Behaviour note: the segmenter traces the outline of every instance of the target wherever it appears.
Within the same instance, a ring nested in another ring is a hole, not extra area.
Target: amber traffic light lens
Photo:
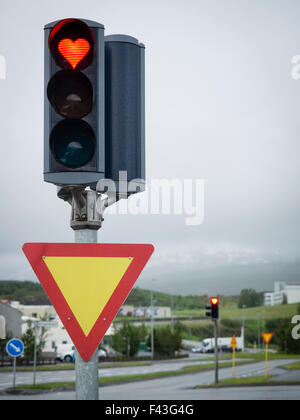
[[[91,111],[93,102],[93,91],[92,86],[88,78],[83,73],[70,70],[64,70],[55,74],[48,84],[47,93],[49,101],[56,111],[58,113],[64,117],[69,118],[81,118],[87,115]]]

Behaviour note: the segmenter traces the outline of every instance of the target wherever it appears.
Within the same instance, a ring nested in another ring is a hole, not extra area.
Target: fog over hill
[[[242,289],[251,288],[261,292],[268,291],[273,291],[275,281],[283,281],[287,283],[300,284],[300,261],[292,263],[273,263],[252,265],[220,266],[213,268],[200,268],[196,270],[176,271],[162,274],[149,284],[149,280],[142,279],[138,281],[138,285],[143,288],[172,293],[185,295],[192,294],[201,295],[205,294],[210,295],[218,294],[229,295],[238,295]]]

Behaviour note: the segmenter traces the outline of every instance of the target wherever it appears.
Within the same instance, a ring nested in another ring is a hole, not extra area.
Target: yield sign
[[[265,342],[265,344],[269,344],[269,343],[274,335],[273,333],[261,333],[262,336]]]
[[[237,341],[235,335],[233,335],[230,346],[232,347],[230,348],[237,348]]]
[[[91,358],[103,337],[155,249],[152,245],[102,244],[70,244],[28,243],[23,246],[23,250],[33,269],[83,360],[87,361]]]

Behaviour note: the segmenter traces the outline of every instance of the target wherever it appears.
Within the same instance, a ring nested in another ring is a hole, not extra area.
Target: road
[[[128,375],[141,374],[179,370],[188,365],[188,366],[196,364],[206,364],[210,362],[203,360],[204,356],[190,354],[192,356],[188,359],[182,359],[162,361],[154,361],[151,365],[108,368],[106,368],[104,363],[99,371],[99,377],[126,376]],[[70,382],[75,381],[75,370],[63,370],[59,371],[37,371],[36,376],[36,383],[63,382]],[[16,385],[33,384],[33,374],[31,370],[26,372],[17,372],[16,377]],[[0,372],[0,392],[12,386],[13,378],[12,372]],[[211,361],[213,364],[213,357]]]
[[[214,371],[207,371],[190,374],[130,383],[115,385],[99,388],[99,395],[101,400],[155,400],[159,401],[170,400],[237,400],[300,400],[300,386],[284,386],[250,387],[215,389],[193,389],[196,385],[213,383],[214,377]],[[0,400],[30,399],[39,400],[75,400],[75,395],[74,391],[69,392],[56,392],[31,396],[0,396]],[[278,375],[278,379],[286,380],[299,378],[300,372],[293,371],[289,372],[279,368],[281,365],[294,362],[293,360],[275,360],[269,362],[269,374],[273,374]],[[264,361],[252,364],[246,365],[236,367],[236,376],[240,377],[264,375]],[[232,374],[231,368],[220,369],[220,379],[225,378],[230,378]]]

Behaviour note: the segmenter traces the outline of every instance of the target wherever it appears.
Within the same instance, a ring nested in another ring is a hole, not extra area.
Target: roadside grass
[[[242,359],[248,359],[250,358],[255,360],[256,361],[264,361],[265,359],[265,353],[263,350],[262,352],[256,353],[236,353],[236,357]],[[268,355],[268,360],[292,359],[299,359],[300,361],[300,354],[293,354],[277,353],[269,352]]]
[[[300,361],[298,362],[292,363],[281,366],[279,367],[287,370],[300,370]]]
[[[106,368],[130,367],[144,366],[148,366],[153,363],[150,361],[134,361],[132,362],[116,362],[108,363],[102,364],[104,363],[99,363],[99,369]],[[75,364],[57,364],[59,365],[37,366],[36,369],[38,371],[58,371],[71,370],[75,370]],[[33,371],[33,366],[26,367],[17,367],[17,372],[24,372]],[[11,372],[12,368],[10,367],[6,367],[4,368],[0,368],[0,372]]]
[[[266,378],[265,376],[246,377],[236,378],[221,379],[218,384],[200,385],[198,385],[194,388],[197,389],[215,387],[237,386],[256,385],[265,385],[270,383],[271,382],[271,378],[275,377],[275,375],[271,375]]]
[[[251,386],[279,386],[300,385],[300,381],[283,381],[271,380],[277,376],[275,375],[269,375],[268,377],[262,376],[246,377],[236,378],[232,378],[224,379],[220,380],[218,384],[199,385],[195,386],[195,389],[216,388],[234,387]]]

